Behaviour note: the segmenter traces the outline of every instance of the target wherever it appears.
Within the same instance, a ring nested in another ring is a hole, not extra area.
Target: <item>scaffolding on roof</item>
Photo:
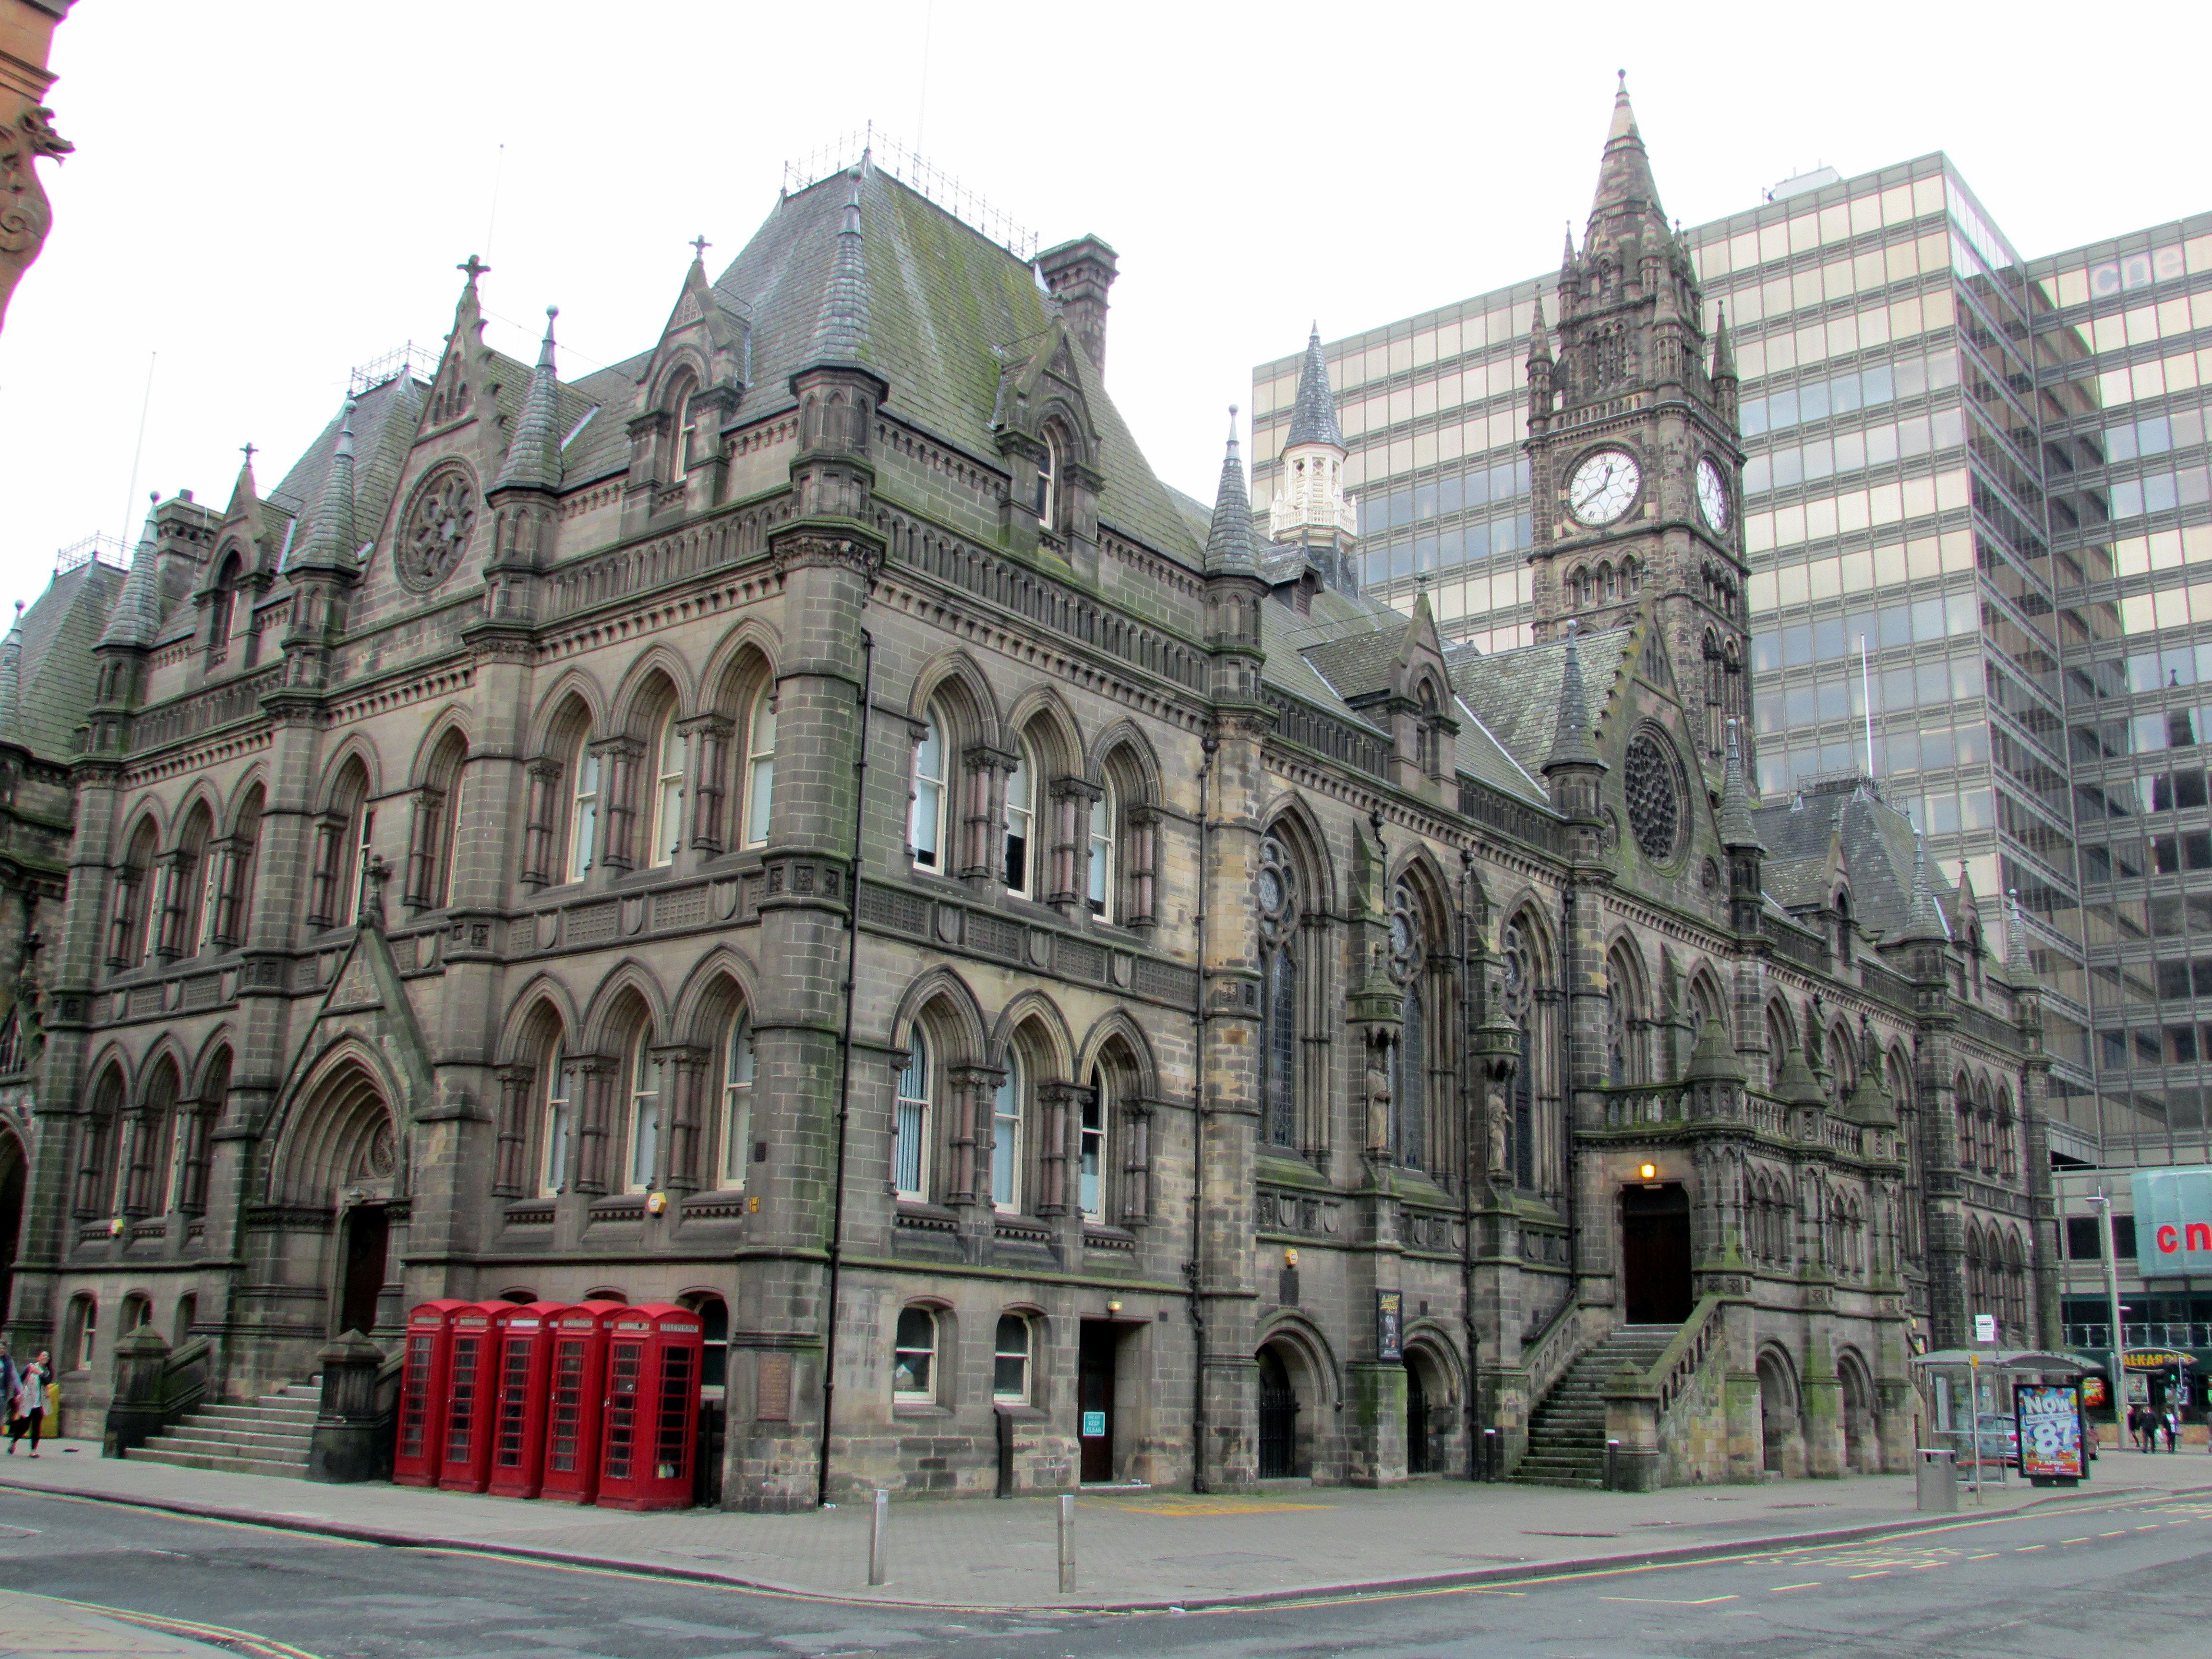
[[[1025,262],[1035,260],[1040,236],[994,206],[961,182],[886,135],[874,133],[872,122],[860,131],[843,134],[803,156],[783,163],[783,191],[787,197],[856,165],[865,158],[935,204]]]
[[[349,370],[347,397],[356,398],[410,371],[426,382],[434,381],[441,351],[420,345],[410,339],[397,348]]]
[[[58,550],[52,573],[58,575],[96,561],[119,569],[127,569],[131,560],[130,551],[119,538],[101,533],[94,533]]]

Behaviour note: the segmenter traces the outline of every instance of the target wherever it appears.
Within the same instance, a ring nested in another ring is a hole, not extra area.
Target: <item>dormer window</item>
[[[1060,502],[1064,461],[1062,441],[1057,428],[1048,428],[1043,434],[1042,453],[1039,459],[1035,505],[1041,529],[1050,532],[1059,529]]]
[[[673,484],[684,482],[698,451],[700,411],[696,400],[696,382],[686,374],[673,386],[668,404],[672,418],[668,428],[666,481]]]

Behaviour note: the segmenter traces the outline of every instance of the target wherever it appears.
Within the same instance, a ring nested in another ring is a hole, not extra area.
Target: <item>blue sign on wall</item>
[[[1103,1411],[1086,1411],[1082,1413],[1081,1438],[1103,1438],[1106,1434],[1106,1413]]]
[[[2132,1176],[2137,1261],[2140,1272],[2147,1277],[2212,1273],[2212,1165],[2137,1170]]]

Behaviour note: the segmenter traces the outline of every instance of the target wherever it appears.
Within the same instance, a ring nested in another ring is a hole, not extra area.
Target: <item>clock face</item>
[[[1593,526],[1607,525],[1622,517],[1635,498],[1640,483],[1640,469],[1632,456],[1620,449],[1602,449],[1589,457],[1576,470],[1568,485],[1569,508],[1578,521]]]
[[[1720,469],[1713,460],[1708,458],[1699,459],[1696,472],[1696,491],[1701,513],[1710,527],[1717,532],[1725,530],[1729,521],[1729,500],[1726,484]]]

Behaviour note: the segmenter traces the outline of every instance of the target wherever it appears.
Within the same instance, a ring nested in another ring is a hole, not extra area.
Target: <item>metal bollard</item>
[[[1074,1516],[1075,1499],[1073,1494],[1061,1494],[1058,1501],[1058,1547],[1059,1589],[1061,1594],[1073,1593],[1076,1587],[1074,1542]]]
[[[887,1536],[889,1492],[886,1489],[877,1489],[874,1493],[869,1555],[868,1583],[871,1587],[884,1585],[887,1573]]]
[[[1619,1457],[1620,1444],[1620,1440],[1608,1438],[1605,1445],[1603,1481],[1603,1489],[1609,1492],[1618,1490]]]

